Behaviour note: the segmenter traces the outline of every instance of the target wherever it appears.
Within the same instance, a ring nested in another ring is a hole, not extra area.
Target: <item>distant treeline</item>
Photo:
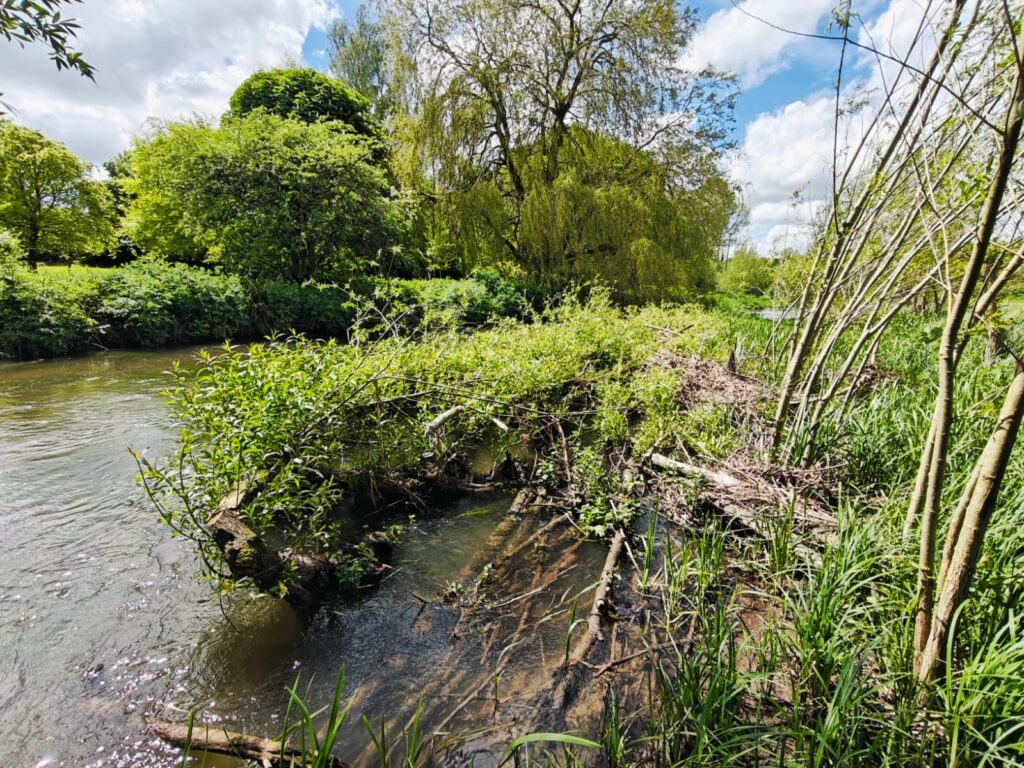
[[[343,284],[359,277],[461,277],[481,267],[546,288],[599,279],[623,302],[689,298],[715,287],[717,248],[740,210],[736,191],[719,170],[734,98],[733,79],[714,72],[688,73],[677,65],[694,21],[668,0],[639,4],[610,4],[603,18],[581,18],[567,25],[524,4],[513,11],[499,3],[479,5],[472,27],[459,25],[462,0],[445,0],[432,9],[440,38],[425,33],[420,4],[396,0],[380,4],[376,20],[361,12],[354,25],[334,27],[330,76],[305,68],[258,71],[238,86],[224,115],[152,123],[125,152],[105,163],[106,179],[62,145],[8,120],[0,120],[0,228],[26,261],[117,265],[145,257],[198,266],[251,281]],[[553,60],[541,60],[505,33],[510,24],[527,24],[550,44]],[[439,69],[421,72],[413,46],[429,47]],[[437,44],[441,38],[465,43],[467,52]]]

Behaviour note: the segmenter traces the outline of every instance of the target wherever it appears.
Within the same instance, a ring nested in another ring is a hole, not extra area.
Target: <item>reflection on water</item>
[[[217,607],[199,600],[209,596],[199,581],[192,553],[179,542],[173,542],[138,493],[134,481],[136,470],[129,445],[152,456],[172,451],[175,430],[160,393],[168,378],[161,373],[176,358],[191,358],[191,350],[170,353],[117,352],[67,360],[0,364],[0,523],[3,533],[0,561],[0,762],[32,765],[48,759],[73,764],[116,764],[129,736],[140,739],[136,713],[156,697],[181,686],[188,672],[179,662],[191,644],[190,634],[218,619]]]
[[[797,311],[793,308],[763,307],[752,311],[758,317],[776,322],[779,321],[794,320]]]
[[[161,525],[134,482],[136,468],[128,446],[155,458],[173,451],[176,430],[161,393],[170,379],[163,373],[176,358],[187,364],[195,352],[112,352],[70,360],[0,364],[0,669],[0,765],[172,766],[180,763],[174,752],[145,734],[143,712],[181,721],[190,709],[261,735],[274,735],[287,702],[286,687],[302,674],[302,687],[315,703],[328,701],[340,666],[345,666],[349,691],[371,682],[375,694],[365,703],[370,717],[413,694],[431,660],[445,653],[455,616],[435,608],[428,617],[411,593],[429,596],[459,575],[494,527],[509,500],[468,500],[416,524],[395,555],[396,574],[360,599],[321,613],[304,628],[284,603],[239,593],[219,602],[202,578],[192,548]]]

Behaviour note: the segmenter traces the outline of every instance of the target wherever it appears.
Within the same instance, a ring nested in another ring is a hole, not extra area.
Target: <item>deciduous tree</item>
[[[62,145],[45,137],[41,133],[0,119],[0,228],[9,229],[17,235],[31,263],[43,256],[70,257],[102,251],[112,243],[113,231],[110,196],[103,185],[90,179],[91,166],[80,160]]]

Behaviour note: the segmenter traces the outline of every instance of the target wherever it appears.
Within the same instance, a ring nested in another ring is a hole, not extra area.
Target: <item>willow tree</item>
[[[391,40],[395,91],[405,117],[397,121],[403,148],[398,158],[407,178],[418,179],[428,197],[474,208],[478,241],[496,244],[494,258],[511,260],[539,277],[545,268],[522,246],[527,210],[538,195],[565,188],[564,175],[578,171],[565,164],[580,155],[566,152],[584,136],[604,135],[636,151],[631,160],[656,161],[664,192],[698,189],[719,175],[715,160],[725,144],[733,99],[732,81],[712,70],[688,71],[679,64],[694,27],[694,17],[671,0],[623,0],[613,3],[594,0],[380,0],[381,20]]]

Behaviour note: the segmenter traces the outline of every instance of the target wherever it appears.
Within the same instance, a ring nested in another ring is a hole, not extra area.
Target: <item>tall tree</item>
[[[0,226],[17,234],[31,263],[42,256],[66,257],[102,251],[110,245],[113,237],[110,196],[103,185],[90,179],[91,166],[81,161],[61,144],[48,139],[36,131],[0,119]]]
[[[275,69],[256,72],[241,83],[231,96],[229,114],[236,117],[244,116],[259,108],[272,114],[308,123],[319,122],[342,122],[358,133],[368,136],[378,136],[378,128],[370,114],[368,99],[353,90],[345,84],[332,79],[310,68]]]
[[[488,239],[502,242],[505,255],[538,274],[544,265],[530,261],[521,241],[528,199],[558,186],[567,162],[588,154],[588,147],[574,146],[582,137],[607,136],[635,151],[618,155],[638,168],[656,159],[665,194],[696,189],[719,173],[714,159],[725,144],[733,97],[731,80],[711,70],[691,72],[679,65],[694,27],[694,16],[671,0],[556,0],[381,0],[381,21],[390,36],[396,97],[406,118],[397,123],[403,142],[398,164],[409,179],[419,174],[429,197],[456,196],[489,210],[480,223],[490,228]]]
[[[258,110],[244,116],[226,118],[218,128],[199,121],[163,124],[149,139],[138,143],[131,154],[132,176],[123,183],[130,198],[127,231],[142,248],[173,258],[206,259],[239,274],[301,282],[310,278],[336,279],[359,271],[382,250],[395,246],[403,221],[401,207],[391,199],[387,175],[372,161],[375,142],[329,122],[303,123]]]
[[[387,40],[381,25],[372,20],[367,5],[361,5],[357,11],[354,25],[343,19],[334,22],[328,33],[331,52],[330,71],[333,76],[351,87],[370,101],[375,118],[382,120],[390,113],[393,105],[393,97],[387,59]]]

